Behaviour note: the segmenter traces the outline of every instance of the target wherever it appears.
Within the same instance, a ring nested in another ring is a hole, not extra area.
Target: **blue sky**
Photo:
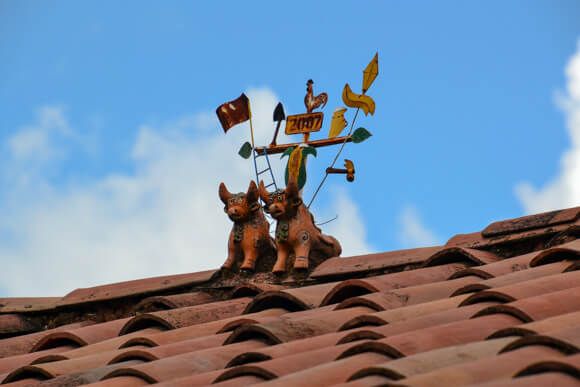
[[[364,126],[374,135],[366,143],[347,145],[341,158],[353,159],[357,173],[355,183],[346,183],[342,177],[331,176],[315,203],[314,213],[319,222],[338,216],[324,231],[339,236],[346,255],[442,243],[455,234],[477,231],[493,221],[550,209],[580,205],[580,58],[580,5],[577,1],[443,2],[366,2],[364,7],[351,2],[231,3],[191,2],[59,2],[0,1],[0,198],[0,296],[62,295],[73,289],[117,281],[219,267],[225,258],[225,245],[230,226],[217,196],[217,185],[224,180],[232,192],[245,190],[253,174],[252,164],[236,156],[237,148],[249,138],[247,123],[236,127],[224,136],[215,117],[215,107],[245,92],[251,97],[259,143],[269,142],[273,131],[272,108],[280,100],[288,114],[304,113],[305,81],[312,77],[316,93],[329,93],[324,129],[313,138],[324,138],[333,109],[342,105],[341,93],[346,81],[359,93],[363,69],[377,51],[381,73],[368,93],[378,105],[375,115],[357,118],[356,126]],[[309,164],[305,197],[308,201],[337,148],[325,148]],[[275,164],[279,181],[283,164]]]

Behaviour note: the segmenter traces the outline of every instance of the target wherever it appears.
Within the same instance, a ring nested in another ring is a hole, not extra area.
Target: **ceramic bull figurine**
[[[253,180],[251,180],[247,193],[241,193],[233,194],[228,191],[224,183],[221,183],[219,189],[219,196],[221,200],[225,205],[224,210],[230,219],[234,224],[229,238],[228,249],[228,257],[222,267],[223,268],[232,270],[238,260],[242,260],[239,270],[251,272],[255,270],[257,259],[263,254],[274,251],[275,247],[274,241],[269,232],[269,225],[261,209],[259,198],[258,188]]]
[[[308,270],[309,264],[310,252],[317,251],[326,258],[339,256],[342,251],[340,244],[334,237],[322,234],[320,229],[315,225],[313,216],[304,204],[299,194],[298,185],[290,180],[285,190],[278,190],[269,194],[261,180],[260,185],[260,197],[265,204],[264,210],[277,220],[276,234],[277,260],[272,271],[279,274],[286,271],[286,261],[291,253],[295,253],[294,269],[300,271]]]

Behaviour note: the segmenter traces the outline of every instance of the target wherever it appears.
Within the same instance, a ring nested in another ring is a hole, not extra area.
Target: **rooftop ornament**
[[[321,130],[324,116],[321,111],[315,112],[318,108],[324,108],[328,101],[327,93],[314,94],[313,79],[308,80],[304,101],[306,113],[285,116],[283,104],[279,103],[272,114],[276,127],[272,141],[268,146],[255,146],[250,101],[245,94],[232,101],[219,106],[215,111],[226,134],[232,126],[250,120],[250,142],[245,142],[237,153],[246,160],[252,157],[257,184],[252,180],[248,192],[232,195],[225,188],[224,184],[220,184],[220,197],[226,206],[225,210],[234,224],[229,240],[228,257],[222,268],[230,270],[234,268],[237,261],[242,261],[239,269],[252,272],[260,266],[255,262],[261,258],[260,248],[268,250],[273,246],[265,236],[269,231],[269,224],[261,221],[264,211],[277,222],[274,242],[278,258],[271,269],[277,276],[292,270],[296,272],[306,272],[328,258],[340,255],[342,248],[335,238],[323,234],[314,222],[314,218],[309,209],[321,188],[330,174],[346,174],[346,181],[353,182],[355,177],[354,162],[345,158],[344,169],[334,167],[347,142],[358,144],[369,138],[372,133],[361,127],[353,130],[359,111],[373,115],[375,111],[375,101],[366,93],[378,75],[378,52],[363,71],[362,94],[353,93],[348,83],[343,87],[342,98],[345,105],[356,110],[347,136],[339,136],[348,125],[345,115],[349,109],[345,107],[336,107],[332,115],[328,137],[323,139],[311,140],[310,135]],[[334,159],[307,206],[303,203],[302,190],[306,183],[306,163],[308,155],[318,155],[315,149],[332,145],[341,145]],[[285,173],[286,189],[278,189],[268,155],[282,153],[282,157],[288,157]],[[281,124],[285,120],[285,131],[287,135],[302,134],[302,142],[277,144],[277,137]],[[253,213],[253,220],[241,219],[234,211]],[[264,210],[255,198],[257,185]],[[263,158],[266,166],[260,170],[257,161]]]

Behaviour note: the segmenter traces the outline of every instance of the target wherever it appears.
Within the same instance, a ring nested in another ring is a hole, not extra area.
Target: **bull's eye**
[[[277,201],[282,201],[282,199],[281,195],[279,195],[276,197]]]
[[[229,202],[230,205],[233,205],[234,201],[234,199],[230,199]]]

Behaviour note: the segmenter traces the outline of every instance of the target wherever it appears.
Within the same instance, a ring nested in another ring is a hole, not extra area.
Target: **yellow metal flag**
[[[378,74],[378,52],[376,54],[369,64],[367,66],[363,72],[363,83],[362,87],[363,95],[368,90],[374,81]]]
[[[330,126],[329,135],[328,137],[331,138],[337,137],[347,125],[348,123],[344,117],[344,113],[348,110],[343,107],[339,107],[334,110]]]
[[[374,116],[375,108],[375,104],[374,100],[370,97],[366,95],[362,94],[357,94],[353,92],[347,83],[344,88],[342,96],[343,100],[346,106],[356,108],[362,109],[366,116],[369,113]]]

